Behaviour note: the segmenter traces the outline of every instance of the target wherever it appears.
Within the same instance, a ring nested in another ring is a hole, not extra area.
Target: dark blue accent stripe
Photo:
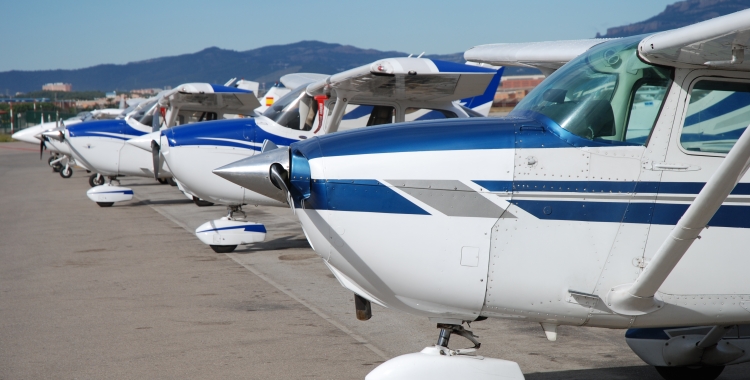
[[[341,120],[349,120],[358,119],[364,116],[372,114],[373,106],[359,105],[351,111],[343,116]]]
[[[331,181],[313,180],[311,184],[311,196],[304,201],[304,208],[343,211],[421,215],[430,215],[429,213],[378,181],[374,180],[337,180]]]
[[[123,119],[114,119],[112,120],[101,120],[84,122],[72,125],[67,127],[68,133],[70,138],[83,137],[96,137],[123,140],[127,140],[135,136],[140,136],[150,132],[142,131],[133,128]],[[123,137],[113,136],[105,134],[101,134],[101,132],[105,133],[122,134],[132,136],[130,137]]]
[[[671,327],[666,328],[633,328],[626,331],[625,337],[629,339],[643,339],[664,340],[668,340],[671,338],[666,334],[665,329],[671,329]]]
[[[269,133],[257,126],[255,119],[240,119],[221,120],[200,122],[168,129],[162,132],[168,139],[170,147],[189,146],[220,146],[233,147],[259,151],[261,145],[255,146],[246,143],[253,143],[261,144],[267,139],[278,145],[287,146],[298,140],[286,138]],[[227,140],[214,140],[218,138]]]
[[[511,202],[538,219],[547,220],[560,220],[594,222],[654,224],[661,225],[675,225],[690,205],[684,204],[610,202],[568,201],[540,200],[512,200]],[[750,228],[750,206],[723,205],[709,222],[708,226],[735,228]]]
[[[231,87],[220,85],[211,84],[212,90],[213,88],[214,93],[252,93],[252,91],[247,90],[234,87]]]
[[[490,191],[539,192],[593,193],[647,193],[670,194],[690,194],[697,195],[706,183],[699,182],[634,182],[612,181],[522,181],[474,180],[475,183]],[[740,183],[731,191],[732,195],[750,195],[750,183]]]
[[[451,62],[433,59],[432,61],[441,73],[491,73],[496,71],[493,69],[478,66],[468,65],[460,63]]]
[[[94,194],[108,194],[113,193],[130,194],[130,195],[134,194],[133,190],[126,190],[122,191],[116,191],[98,192]]]
[[[196,232],[199,233],[214,231],[230,230],[235,229],[242,229],[247,232],[259,232],[266,233],[267,231],[263,224],[249,224],[251,225],[246,225],[226,227],[205,230]]]

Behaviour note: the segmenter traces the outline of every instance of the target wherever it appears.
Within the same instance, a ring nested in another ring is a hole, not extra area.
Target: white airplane
[[[223,118],[228,115],[249,114],[261,104],[251,91],[239,88],[199,83],[191,83],[178,86],[144,102],[122,119],[77,124],[66,128],[64,132],[44,133],[65,142],[76,160],[97,173],[103,182],[105,176],[110,178],[110,183],[94,187],[87,192],[88,197],[104,208],[110,206],[115,202],[132,199],[133,193],[131,189],[112,185],[118,175],[141,176],[161,178],[168,178],[173,176],[162,161],[156,168],[158,172],[155,176],[153,158],[150,152],[151,146],[150,134],[160,129],[193,122]],[[149,151],[139,150],[139,142],[145,144]],[[143,139],[138,138],[145,135]]]
[[[56,141],[43,138],[42,133],[54,130],[62,126],[75,124],[86,121],[113,119],[120,115],[124,111],[121,109],[104,109],[87,112],[82,112],[74,117],[65,120],[51,121],[44,122],[43,115],[40,124],[20,130],[12,135],[13,139],[40,146],[40,160],[42,157],[42,153],[45,149],[49,150],[52,155],[48,161],[49,165],[64,178],[68,178],[73,175],[71,165],[75,165],[75,162],[71,160],[70,152],[67,146]]]
[[[286,202],[281,202],[247,190],[212,174],[213,169],[252,155],[266,149],[289,145],[295,142],[334,132],[381,124],[406,121],[487,116],[503,70],[418,58],[390,58],[334,75],[316,79],[306,74],[282,78],[287,81],[298,80],[302,85],[279,100],[262,115],[253,119],[219,121],[180,127],[162,131],[160,151],[181,188],[186,192],[206,201],[228,205],[228,216],[208,222],[196,229],[197,237],[217,252],[232,252],[237,245],[263,241],[266,231],[263,225],[246,220],[241,208],[243,204],[277,206],[286,206]],[[485,111],[483,115],[461,104],[461,99],[470,106]]]
[[[462,323],[494,318],[539,322],[549,340],[555,340],[557,325],[629,329],[626,338],[633,351],[667,379],[715,379],[727,365],[750,361],[750,255],[745,254],[750,237],[750,135],[750,63],[743,58],[750,41],[750,9],[678,29],[649,35],[618,39],[478,46],[466,52],[465,59],[500,65],[528,65],[554,71],[505,118],[446,120],[371,128],[310,139],[255,156],[216,171],[221,176],[281,202],[290,200],[310,243],[343,286],[354,292],[358,318],[369,319],[371,303],[429,318],[440,330],[438,344],[388,361],[373,370],[366,379],[523,379],[515,362],[470,356],[480,344]],[[460,334],[476,344],[469,351],[447,348],[451,334]]]

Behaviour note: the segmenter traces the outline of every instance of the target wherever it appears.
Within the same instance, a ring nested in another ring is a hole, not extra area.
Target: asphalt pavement
[[[240,247],[231,254],[216,254],[192,234],[198,225],[226,214],[224,206],[197,207],[175,188],[146,178],[122,178],[121,185],[133,188],[135,199],[102,209],[86,197],[88,173],[77,169],[71,179],[63,179],[40,160],[36,148],[24,143],[1,143],[0,152],[0,379],[215,378],[361,379],[382,361],[435,344],[438,330],[427,320],[373,305],[373,318],[365,322],[356,320],[352,293],[341,286],[310,247],[289,208],[246,207],[249,220],[265,223],[269,232],[264,243]],[[560,326],[557,342],[548,342],[538,324],[494,319],[471,324],[481,343],[480,355],[517,361],[529,380],[568,379],[661,379],[651,367],[645,365],[625,344],[624,331]],[[745,379],[750,371],[750,364],[729,367],[719,379]],[[451,341],[452,346],[466,343],[457,338]]]

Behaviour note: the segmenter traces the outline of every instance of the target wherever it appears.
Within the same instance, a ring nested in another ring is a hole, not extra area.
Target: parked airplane
[[[242,204],[283,206],[287,204],[247,190],[212,174],[212,170],[263,150],[338,131],[389,123],[407,121],[486,116],[503,72],[494,69],[420,58],[393,58],[380,60],[368,65],[313,81],[309,74],[296,76],[302,85],[278,101],[261,116],[252,119],[219,121],[175,128],[161,132],[160,151],[180,186],[187,192],[207,201],[227,205],[229,210],[227,217],[208,222],[196,229],[196,236],[217,252],[231,252],[237,245],[263,241],[266,230],[263,225],[244,220],[245,214],[241,210]],[[461,99],[470,106],[485,111],[483,115],[461,104]]]
[[[70,152],[67,146],[56,141],[43,138],[42,133],[51,131],[62,126],[76,124],[84,121],[113,119],[120,115],[123,111],[122,109],[104,109],[87,112],[82,112],[74,117],[61,121],[50,121],[44,122],[44,118],[42,117],[40,124],[15,132],[12,136],[13,139],[40,146],[40,160],[42,157],[42,150],[47,149],[53,155],[49,158],[48,162],[55,172],[59,172],[63,178],[68,178],[73,175],[71,165],[76,164],[71,159]]]
[[[464,54],[467,60],[541,67],[552,73],[504,119],[445,120],[370,128],[308,139],[215,170],[221,176],[283,203],[289,199],[311,244],[343,286],[354,292],[358,318],[369,319],[371,302],[429,318],[440,330],[438,344],[423,351],[391,359],[370,372],[367,379],[524,378],[516,363],[496,359],[469,357],[466,350],[448,349],[449,337],[457,333],[480,345],[462,323],[494,317],[539,322],[549,340],[555,340],[558,324],[627,329],[627,341],[636,353],[667,379],[715,379],[725,366],[750,361],[750,278],[747,274],[750,258],[745,252],[750,236],[750,175],[746,175],[750,160],[750,63],[743,58],[750,41],[750,9],[671,31],[614,40],[490,45],[473,48]]]
[[[94,187],[87,192],[89,197],[103,207],[111,206],[114,202],[131,199],[133,194],[131,189],[113,185],[111,182],[121,175],[154,177],[152,155],[137,148],[137,142],[125,145],[125,141],[176,125],[225,117],[225,115],[250,114],[260,105],[257,98],[251,91],[238,88],[200,83],[182,84],[173,90],[164,91],[157,96],[141,104],[132,112],[122,119],[78,124],[67,128],[60,138],[67,143],[75,159],[102,176],[110,177],[110,183]],[[156,178],[173,176],[162,162],[158,167],[160,173]],[[145,141],[150,150],[151,138]]]

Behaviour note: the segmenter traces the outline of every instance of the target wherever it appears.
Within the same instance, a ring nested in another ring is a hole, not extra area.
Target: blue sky
[[[317,40],[383,50],[436,54],[460,52],[478,44],[588,38],[611,27],[642,21],[659,13],[676,0],[534,0],[512,1],[488,0],[408,0],[344,1],[334,0],[298,1],[290,0],[240,1],[218,0],[88,1],[33,0],[17,1],[6,0],[2,6],[0,71],[18,70],[75,69],[106,63],[119,64],[164,56],[195,52],[211,46],[242,51],[268,45],[292,43],[302,40]]]

